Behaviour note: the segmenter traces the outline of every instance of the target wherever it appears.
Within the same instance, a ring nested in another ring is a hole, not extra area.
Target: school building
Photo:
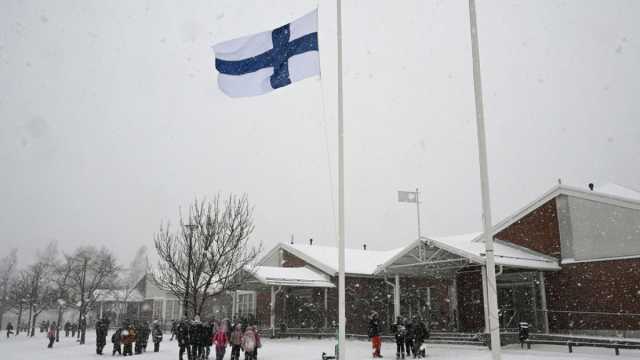
[[[640,193],[614,184],[601,186],[579,187],[557,185],[494,226],[496,274],[501,328],[506,331],[516,328],[521,320],[530,323],[533,331],[545,333],[572,333],[606,335],[640,336]],[[485,255],[480,233],[445,237],[424,237],[393,250],[346,249],[346,282],[347,334],[366,334],[368,313],[372,310],[378,311],[386,329],[397,315],[410,316],[418,315],[427,320],[433,330],[463,332],[484,332],[487,315]],[[252,314],[262,327],[326,328],[337,322],[337,248],[310,244],[281,243],[264,255],[241,291],[233,296],[232,314]]]

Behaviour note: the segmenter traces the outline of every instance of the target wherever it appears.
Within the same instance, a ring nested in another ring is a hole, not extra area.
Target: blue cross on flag
[[[215,66],[219,73],[218,84],[221,90],[230,97],[245,97],[261,95],[303,79],[320,74],[320,62],[319,58],[317,9],[303,17],[276,29],[220,43],[212,47],[216,55]]]

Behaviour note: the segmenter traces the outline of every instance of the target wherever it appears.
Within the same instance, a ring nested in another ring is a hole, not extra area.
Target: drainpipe
[[[394,320],[398,318],[400,315],[400,291],[399,276],[397,273],[395,276],[395,284],[389,281],[388,282],[386,271],[384,274],[384,282],[388,285],[393,289],[394,299],[394,315],[395,319]]]
[[[499,265],[499,269],[497,273],[496,272],[496,277],[502,275],[503,271],[503,265]]]
[[[276,291],[275,286],[271,286],[271,293],[270,314],[270,318],[272,334],[272,338],[275,338],[276,326],[275,321],[276,323],[276,314],[275,310],[276,302],[276,296],[282,289],[282,287],[278,287]]]

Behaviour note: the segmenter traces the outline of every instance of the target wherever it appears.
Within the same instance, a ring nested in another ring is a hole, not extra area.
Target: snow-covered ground
[[[46,348],[48,341],[41,333],[32,339],[21,336],[7,340],[4,336],[0,340],[0,360],[67,360],[96,359],[100,356],[95,354],[95,333],[88,333],[88,340],[86,345],[80,346],[72,338],[62,338],[60,342],[55,344],[53,349]],[[612,349],[574,348],[574,353],[569,354],[566,347],[554,346],[536,346],[534,350],[522,350],[517,346],[508,346],[503,351],[503,360],[529,360],[540,359],[544,360],[587,359],[640,359],[640,350],[621,350],[621,356],[615,356]],[[334,345],[334,341],[326,340],[308,340],[284,339],[276,340],[264,339],[259,355],[259,360],[285,360],[289,359],[312,360],[319,360],[323,351],[330,352]],[[429,350],[429,359],[444,359],[487,360],[491,358],[490,352],[485,348],[462,346],[432,345]],[[142,359],[155,360],[178,360],[177,342],[164,341],[161,345],[161,351],[157,353],[149,352],[133,357]],[[370,345],[363,341],[348,341],[348,360],[360,360],[371,359]],[[383,355],[387,358],[395,358],[395,345],[388,343],[383,343]],[[111,344],[107,343],[104,357],[111,358]],[[229,359],[228,351],[225,359]]]

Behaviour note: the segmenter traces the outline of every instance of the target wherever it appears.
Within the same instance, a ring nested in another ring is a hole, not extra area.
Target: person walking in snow
[[[227,345],[229,341],[227,334],[227,328],[223,322],[217,329],[213,337],[213,342],[215,346],[216,356],[216,360],[223,360],[226,350]]]
[[[178,323],[178,321],[174,320],[173,319],[172,324],[170,329],[171,335],[170,340],[168,341],[173,341],[173,340],[176,335]]]
[[[257,342],[255,330],[253,326],[248,326],[242,337],[242,342],[241,346],[245,353],[245,360],[255,360],[255,351],[257,348]]]
[[[123,328],[119,328],[112,334],[111,341],[113,345],[112,356],[115,356],[116,352],[120,355],[122,355],[121,342]]]
[[[231,360],[239,360],[240,356],[240,352],[243,340],[243,334],[241,330],[241,324],[236,324],[229,338],[229,343],[231,347]]]
[[[96,354],[102,355],[104,347],[106,346],[106,340],[108,333],[109,324],[109,320],[105,317],[104,317],[96,322]]]
[[[205,348],[205,354],[204,358],[207,359],[209,358],[211,352],[211,348],[213,344],[213,337],[215,333],[215,328],[219,327],[214,320],[210,320],[204,324],[204,332],[202,338]]]
[[[371,311],[369,318],[368,332],[368,336],[372,343],[373,353],[373,358],[382,358],[381,352],[381,348],[380,327],[378,313],[375,311]]]
[[[70,330],[71,332],[71,325],[69,321],[66,321],[65,326],[64,324],[65,337],[68,337],[69,335]]]
[[[396,359],[405,359],[405,353],[406,329],[402,317],[398,316],[395,323],[392,326],[392,331],[394,334],[396,345]]]
[[[154,352],[159,352],[160,347],[160,343],[162,340],[163,336],[163,332],[159,323],[156,319],[153,323],[153,327],[151,332],[152,340],[154,344]]]
[[[52,348],[56,338],[57,327],[55,322],[53,322],[49,327],[48,331],[47,336],[49,340],[48,348]]]
[[[133,354],[132,348],[137,336],[135,327],[133,325],[129,325],[121,332],[121,342],[123,345],[123,356],[128,356],[126,355],[132,356]]]
[[[192,354],[190,344],[190,323],[186,320],[182,320],[177,323],[175,333],[178,342],[179,350],[179,360],[183,360],[183,356],[186,351],[187,353],[187,358],[190,360],[192,359]]]
[[[425,324],[419,316],[414,316],[415,332],[414,357],[421,358],[426,357],[426,348],[423,352],[423,344],[425,340],[429,337],[429,332]]]
[[[141,352],[146,352],[147,347],[149,338],[151,333],[151,330],[147,321],[144,321],[140,329],[141,335],[141,342],[140,346]]]
[[[9,322],[6,327],[6,337],[9,338],[13,333],[13,326],[11,322]]]
[[[414,347],[414,342],[416,333],[415,332],[415,325],[412,320],[411,320],[407,318],[405,320],[405,348],[407,356],[408,357],[409,357],[413,354],[415,358]]]
[[[192,359],[196,360],[200,360],[203,358],[204,350],[204,346],[202,338],[204,333],[204,327],[198,315],[196,315],[190,325],[190,344],[192,356]]]

